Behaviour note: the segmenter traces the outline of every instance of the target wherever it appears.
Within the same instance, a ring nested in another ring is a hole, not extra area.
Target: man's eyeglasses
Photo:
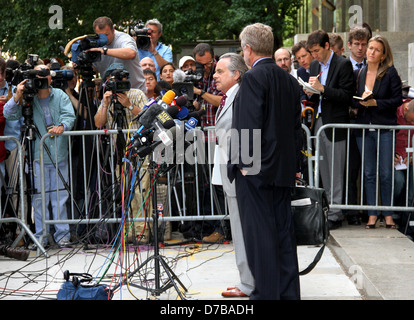
[[[211,67],[213,65],[214,61],[214,59],[209,62],[205,64],[203,64],[199,63],[204,67]]]
[[[282,61],[286,63],[287,62],[291,60],[290,58],[284,58],[282,59],[277,59],[276,62],[281,63],[279,62],[283,62]]]

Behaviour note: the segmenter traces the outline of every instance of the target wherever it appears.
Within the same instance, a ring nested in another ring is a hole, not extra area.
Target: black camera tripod
[[[40,251],[48,258],[48,255],[46,251],[33,234],[29,227],[25,223],[26,220],[24,216],[26,212],[23,198],[27,193],[30,197],[35,193],[34,184],[33,155],[33,143],[37,136],[40,137],[40,134],[33,122],[33,105],[32,103],[34,94],[30,92],[25,92],[23,98],[22,114],[24,118],[24,125],[21,126],[20,131],[20,141],[21,149],[18,161],[14,161],[16,167],[19,162],[19,171],[14,167],[7,186],[5,186],[6,190],[6,197],[5,201],[6,207],[9,202],[15,216],[14,218],[8,218],[0,219],[5,223],[10,222],[14,222],[18,224],[22,227],[22,231],[11,246],[13,247],[24,237],[25,233],[30,237]],[[17,218],[19,208],[15,208],[13,202],[9,200],[13,194],[17,181],[18,176],[24,177],[23,163],[27,164],[29,179],[27,186],[27,190],[26,193],[20,180],[20,204],[23,221]],[[23,151],[26,154],[23,158]]]
[[[158,296],[172,287],[174,287],[180,298],[183,300],[185,299],[183,295],[175,281],[180,285],[183,291],[187,292],[187,289],[168,265],[159,251],[158,234],[158,228],[159,216],[157,210],[157,197],[156,184],[157,180],[155,176],[154,162],[151,162],[148,168],[150,175],[154,181],[152,188],[153,215],[152,213],[153,229],[154,255],[148,258],[136,269],[127,274],[131,277],[140,271],[144,267],[152,261],[154,261],[155,283],[155,287],[151,288],[136,284],[130,283],[131,286],[149,291],[155,296]],[[162,267],[168,278],[162,285],[160,277],[161,267]],[[118,284],[113,290],[117,289],[120,285]]]

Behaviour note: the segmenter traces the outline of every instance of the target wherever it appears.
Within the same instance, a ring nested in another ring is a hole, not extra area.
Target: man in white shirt
[[[243,57],[235,53],[226,53],[219,60],[213,77],[216,81],[218,89],[225,93],[216,115],[216,121],[215,128],[218,141],[218,149],[221,161],[217,164],[220,168],[223,188],[226,196],[230,214],[230,219],[232,236],[236,257],[236,262],[240,276],[240,283],[234,287],[229,287],[226,291],[221,294],[225,297],[245,297],[250,295],[254,288],[254,280],[249,268],[247,261],[242,229],[241,225],[234,180],[231,184],[227,176],[227,160],[229,152],[230,131],[232,123],[233,103],[235,97],[239,90],[241,80],[244,73],[247,72],[248,68],[244,61]]]
[[[365,60],[368,42],[369,38],[369,34],[365,28],[355,28],[350,31],[349,36],[348,43],[348,47],[350,51],[350,55],[349,59],[352,63],[354,70],[360,69],[366,65],[366,60]]]

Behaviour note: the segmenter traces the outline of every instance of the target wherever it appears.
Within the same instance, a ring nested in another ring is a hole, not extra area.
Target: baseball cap
[[[181,69],[181,68],[184,64],[186,61],[190,60],[195,61],[195,59],[193,57],[189,56],[183,56],[179,61],[179,69]]]

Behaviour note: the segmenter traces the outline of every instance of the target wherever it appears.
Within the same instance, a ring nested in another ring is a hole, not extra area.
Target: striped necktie
[[[224,107],[227,96],[225,95],[223,95],[221,99],[219,107],[216,114],[216,118],[218,117],[223,108]]]

